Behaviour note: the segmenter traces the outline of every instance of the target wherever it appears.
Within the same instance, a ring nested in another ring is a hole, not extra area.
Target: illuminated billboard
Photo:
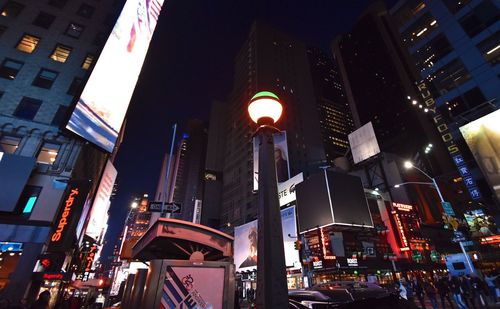
[[[289,158],[288,153],[287,138],[286,131],[281,131],[273,135],[275,154],[275,161],[277,181],[279,183],[283,182],[289,179],[290,175]],[[259,153],[259,142],[257,136],[253,141],[253,153],[254,181],[254,185],[253,190],[256,191],[258,190],[258,175],[259,163],[258,159]]]
[[[474,210],[470,210],[464,213],[464,216],[469,227],[470,232],[472,237],[490,236],[497,233],[497,231],[494,220],[492,216],[486,215],[482,209],[478,209]]]
[[[348,135],[348,138],[351,149],[353,160],[355,164],[365,160],[378,154],[380,150],[374,130],[371,122],[367,123],[358,129]]]
[[[90,212],[90,216],[88,224],[84,233],[95,240],[99,239],[103,233],[107,220],[107,214],[110,204],[110,200],[117,175],[117,171],[111,162],[112,161],[108,161],[105,168]]]
[[[125,116],[152,37],[164,0],[127,0],[119,17],[112,31],[86,84],[75,108],[67,124],[66,128],[108,152],[112,152]]]
[[[486,179],[495,193],[496,197],[500,200],[500,110],[491,113],[465,125],[459,128],[476,161],[481,169]],[[467,187],[468,183],[466,177],[464,177],[464,182]]]
[[[237,271],[255,270],[257,266],[257,233],[258,227],[257,220],[255,220],[246,224],[236,227],[234,231],[235,238],[234,245],[234,262]],[[284,246],[286,267],[295,269],[300,268],[299,252],[295,250],[294,245],[296,238],[291,238],[297,235],[296,215],[295,206],[293,206],[281,210],[282,227]]]

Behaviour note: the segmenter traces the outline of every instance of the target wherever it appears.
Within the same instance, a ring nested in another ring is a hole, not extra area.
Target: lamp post
[[[442,205],[443,203],[444,205],[445,201],[435,179],[429,175],[419,168],[414,165],[410,161],[406,161],[404,162],[404,166],[407,170],[408,169],[414,168],[420,172],[433,182],[431,183],[422,183],[424,184],[428,184],[433,186],[436,190],[440,198]],[[475,272],[475,269],[471,259],[466,250],[462,241],[458,241],[459,244],[462,252],[467,263],[470,269],[472,274],[476,273]],[[413,183],[411,182],[407,182],[409,183],[402,183],[404,184],[395,185],[396,189],[400,185]],[[414,182],[417,183],[418,185],[418,182]]]
[[[258,126],[254,135],[258,140],[259,147],[258,162],[259,166],[258,171],[259,175],[258,186],[258,233],[257,256],[257,281],[256,300],[257,308],[288,308],[288,294],[281,219],[278,197],[276,169],[275,165],[273,133],[280,131],[272,125],[280,118],[282,111],[282,106],[277,95],[267,91],[262,91],[253,96],[248,105],[248,111],[251,118]]]

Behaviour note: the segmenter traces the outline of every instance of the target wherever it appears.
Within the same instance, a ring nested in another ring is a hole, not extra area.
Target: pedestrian
[[[445,300],[447,300],[450,305],[450,308],[454,308],[450,295],[451,293],[448,278],[443,276],[443,277],[437,279],[437,286],[438,293],[440,297],[442,305],[442,308],[446,308],[445,304]]]
[[[39,295],[37,300],[32,304],[31,309],[47,309],[49,308],[49,304],[50,298],[51,296],[49,291],[45,290]]]
[[[462,297],[462,294],[461,283],[457,277],[449,275],[450,288],[453,295],[453,298],[458,307],[458,308],[463,309],[468,309],[468,308],[464,301]]]
[[[407,300],[408,299],[407,294],[407,290],[405,284],[405,278],[401,278],[399,284],[399,296]]]
[[[490,272],[486,277],[485,275],[485,280],[489,293],[490,299],[493,304],[496,304],[497,299],[496,294],[496,285],[495,283],[498,276],[492,272]]]
[[[432,282],[428,279],[424,279],[423,284],[423,286],[425,293],[430,300],[432,305],[433,309],[438,309],[438,303],[436,297],[436,288]]]
[[[424,298],[424,291],[421,279],[416,277],[413,277],[413,284],[412,284],[415,297],[418,299],[420,304],[421,304],[421,308],[426,308]]]
[[[485,292],[487,288],[483,281],[479,277],[475,276],[469,279],[471,280],[471,285],[473,298],[472,301],[474,308],[476,303],[478,304],[478,307],[482,308],[486,308],[488,303],[488,301]]]
[[[472,291],[469,280],[466,276],[460,276],[459,278],[461,291],[462,297],[466,305],[475,309],[474,303],[472,301]]]

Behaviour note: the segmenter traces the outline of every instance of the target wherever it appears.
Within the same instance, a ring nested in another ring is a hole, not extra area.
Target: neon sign
[[[409,250],[408,241],[405,234],[403,226],[398,213],[396,211],[392,211],[396,224],[397,229],[401,240],[401,243],[403,247],[400,248],[400,251],[407,251]]]
[[[401,211],[409,212],[413,210],[413,206],[411,205],[404,204],[398,203],[392,203],[394,207]]]
[[[53,279],[59,280],[63,279],[63,274],[58,273],[54,274],[50,274],[47,273],[43,274],[43,279],[50,280],[55,280]]]
[[[65,207],[63,212],[62,213],[56,230],[50,239],[54,242],[56,242],[60,240],[63,232],[65,228],[68,223],[68,216],[70,215],[75,198],[77,197],[79,193],[79,189],[74,187],[65,202]]]

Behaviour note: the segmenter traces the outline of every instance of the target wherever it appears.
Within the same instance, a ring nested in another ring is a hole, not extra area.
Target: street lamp
[[[427,177],[429,179],[433,182],[431,183],[423,183],[426,184],[431,184],[436,190],[439,196],[443,206],[444,206],[445,201],[435,179],[416,166],[410,161],[405,161],[403,166],[407,169],[409,169],[413,168],[417,170]],[[464,245],[462,241],[459,241],[459,243],[461,250],[470,269],[473,274],[475,273],[475,269],[470,258],[465,249]]]
[[[276,169],[275,165],[273,133],[280,131],[272,125],[281,117],[283,108],[279,99],[274,93],[267,91],[261,91],[253,96],[249,102],[248,109],[250,117],[258,126],[254,135],[258,140],[259,147],[258,162],[258,173],[259,177],[258,192],[258,233],[257,256],[257,294],[256,298],[257,308],[288,308],[288,293],[281,218],[278,196]]]

